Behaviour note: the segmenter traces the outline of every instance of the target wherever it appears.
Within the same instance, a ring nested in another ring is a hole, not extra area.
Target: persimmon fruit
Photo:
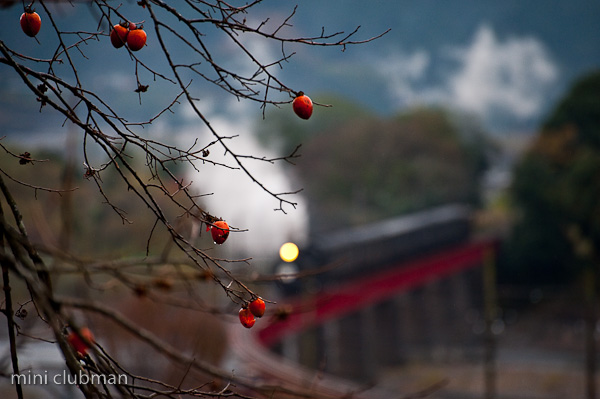
[[[118,24],[113,26],[113,28],[110,34],[110,39],[112,44],[115,48],[119,48],[123,46],[127,43],[127,39],[129,31],[126,27],[120,24]]]
[[[41,28],[41,18],[38,13],[30,9],[26,9],[20,18],[20,24],[23,31],[27,36],[34,37],[37,35]]]
[[[306,120],[310,118],[312,114],[313,110],[313,104],[311,99],[302,92],[300,92],[297,97],[293,100],[292,106],[295,113],[301,118]]]
[[[241,308],[239,312],[239,319],[242,325],[247,328],[251,328],[255,323],[256,321],[255,317],[252,313],[249,308]]]
[[[135,28],[137,29],[130,30],[127,36],[127,45],[131,51],[137,51],[141,49],[145,46],[147,38],[146,32],[140,28]]]
[[[87,340],[88,342],[93,344],[95,339],[90,329],[86,327],[82,327],[79,331],[79,336],[76,331],[71,331],[68,336],[67,340],[69,344],[76,352],[78,357],[82,358],[86,356],[88,351],[89,347],[85,340]],[[85,338],[84,341],[81,337]]]
[[[210,228],[212,237],[214,242],[219,245],[225,242],[228,237],[229,233],[229,227],[226,221],[219,220],[214,223]]]
[[[264,300],[260,298],[255,298],[248,306],[248,308],[253,315],[258,318],[260,318],[264,315],[266,307]]]

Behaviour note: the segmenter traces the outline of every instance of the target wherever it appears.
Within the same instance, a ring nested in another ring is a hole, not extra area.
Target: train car
[[[472,208],[463,204],[450,204],[336,232],[312,236],[310,246],[301,250],[302,256],[297,263],[300,271],[324,269],[322,273],[317,273],[311,284],[327,285],[384,270],[388,266],[451,247],[467,241],[470,237]]]

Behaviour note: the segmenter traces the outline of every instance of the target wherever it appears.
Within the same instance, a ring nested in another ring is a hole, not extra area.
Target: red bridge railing
[[[411,261],[398,263],[375,275],[365,277],[330,288],[322,292],[307,298],[301,298],[291,301],[289,314],[283,319],[272,322],[258,332],[258,339],[264,346],[271,346],[287,335],[299,332],[321,324],[331,319],[335,319],[393,297],[403,291],[414,289],[434,280],[443,278],[462,271],[482,264],[484,257],[494,251],[498,244],[498,240],[484,240],[469,243]]]

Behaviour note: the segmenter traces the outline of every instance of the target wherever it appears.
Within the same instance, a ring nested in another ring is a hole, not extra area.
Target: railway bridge
[[[307,388],[307,381],[327,385],[327,389],[339,392],[365,392],[364,387],[374,380],[381,369],[412,360],[430,360],[449,361],[467,357],[481,358],[485,331],[483,279],[483,264],[491,264],[498,242],[492,239],[473,239],[471,232],[471,210],[463,205],[448,205],[421,212],[315,238],[308,247],[301,249],[296,268],[303,278],[280,284],[281,297],[278,301],[278,310],[260,325],[261,329],[234,332],[233,343],[254,339],[259,352],[240,354],[248,362],[257,362],[251,369],[261,378],[281,377],[285,381],[295,380],[299,387]],[[239,350],[245,352],[249,345],[244,345]],[[348,380],[358,385],[348,387]],[[372,393],[368,397],[386,396]]]

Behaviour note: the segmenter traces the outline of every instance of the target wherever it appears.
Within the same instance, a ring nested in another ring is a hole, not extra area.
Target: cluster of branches
[[[86,45],[95,41],[106,40],[112,26],[129,19],[122,6],[112,2],[97,0],[86,3],[99,17],[97,31],[89,32],[67,30],[46,2],[38,1],[34,3],[58,44],[50,59],[16,51],[0,38],[0,65],[18,77],[45,110],[50,108],[64,117],[64,124],[74,126],[82,138],[81,155],[85,163],[84,177],[95,184],[102,199],[127,223],[129,217],[106,193],[101,177],[107,168],[113,169],[126,186],[130,195],[143,203],[155,221],[147,242],[149,247],[153,232],[160,226],[168,232],[172,244],[185,257],[180,263],[180,281],[186,282],[188,269],[194,270],[220,286],[233,303],[244,304],[257,295],[227,267],[232,260],[219,259],[195,245],[160,204],[165,199],[180,212],[176,219],[191,218],[201,225],[210,226],[220,218],[202,207],[199,194],[172,170],[173,164],[182,163],[197,170],[207,164],[238,170],[278,202],[280,211],[296,206],[291,192],[274,192],[247,168],[250,162],[292,162],[298,155],[297,148],[286,156],[271,158],[235,152],[229,144],[236,137],[226,136],[216,130],[198,106],[198,100],[190,89],[193,78],[214,85],[240,100],[258,102],[263,110],[291,102],[298,92],[281,81],[274,72],[292,58],[294,53],[288,51],[288,45],[333,46],[343,49],[350,45],[368,42],[377,37],[354,40],[358,31],[326,33],[324,28],[317,35],[302,37],[285,37],[285,32],[296,12],[296,7],[280,22],[274,24],[267,19],[251,24],[251,13],[262,0],[254,0],[238,7],[221,0],[206,1],[190,0],[179,3],[150,0],[139,1],[140,12],[146,16],[145,29],[153,28],[157,40],[152,51],[161,53],[165,62],[163,67],[149,65],[128,49],[135,71],[140,102],[148,87],[142,84],[139,72],[145,70],[155,78],[173,86],[176,93],[155,116],[143,121],[130,121],[106,99],[87,87],[79,72],[86,62]],[[10,278],[15,277],[26,284],[37,317],[49,326],[71,373],[114,374],[118,371],[125,372],[120,364],[97,344],[85,361],[79,360],[65,338],[65,327],[79,331],[71,310],[76,309],[99,314],[112,320],[171,360],[225,380],[232,380],[232,375],[176,350],[151,333],[134,324],[116,310],[90,300],[85,301],[60,295],[52,285],[50,275],[66,271],[80,273],[89,286],[93,288],[95,275],[108,273],[135,293],[141,287],[123,262],[104,263],[80,259],[71,254],[35,245],[27,233],[17,199],[13,197],[9,185],[15,183],[61,195],[61,189],[36,186],[13,177],[6,171],[0,170],[0,186],[3,198],[13,220],[0,208],[0,250],[5,298],[3,312],[7,319],[13,374],[19,374],[16,338],[20,331],[12,299]],[[203,147],[196,142],[184,148],[140,135],[138,131],[168,113],[174,113],[180,103],[187,103],[211,137]],[[203,388],[187,390],[131,374],[132,380],[145,383],[140,385],[118,385],[113,389],[83,384],[78,386],[86,397],[123,397],[242,396],[228,387],[213,392]],[[255,68],[249,75],[227,67],[214,56],[204,31],[210,28],[222,33]],[[281,49],[279,60],[265,62],[250,51],[242,39],[242,35],[253,35],[262,40],[278,43]],[[146,265],[150,270],[169,263],[169,259],[147,257],[134,262]],[[29,153],[19,154],[2,145],[6,153],[25,163],[36,162]],[[187,48],[186,62],[180,63],[171,52],[177,46]],[[210,150],[222,151],[230,162],[220,163],[210,158]],[[140,151],[145,156],[144,171],[133,160]],[[90,153],[103,153],[106,159],[99,164]],[[18,397],[23,398],[22,388],[16,383]],[[50,37],[44,36],[36,39],[48,43]]]

